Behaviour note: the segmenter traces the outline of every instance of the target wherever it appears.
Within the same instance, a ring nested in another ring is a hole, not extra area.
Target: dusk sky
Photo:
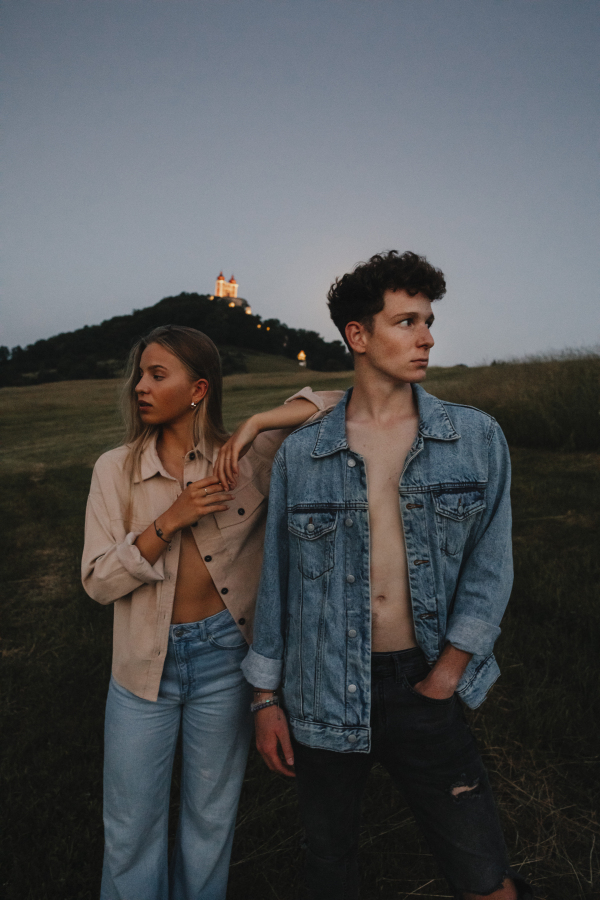
[[[380,249],[415,250],[443,269],[450,289],[436,309],[434,363],[450,366],[599,343],[600,324],[598,221],[598,79],[600,3],[592,0],[70,0],[5,0],[3,7],[3,204],[0,344],[12,347],[145,307],[180,291],[212,293],[218,271],[234,275],[255,313],[337,338],[324,299],[331,281]]]

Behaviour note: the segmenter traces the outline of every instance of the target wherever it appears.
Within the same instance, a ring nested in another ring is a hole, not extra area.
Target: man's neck
[[[394,381],[384,376],[378,377],[370,370],[365,372],[359,365],[355,372],[355,384],[347,409],[347,419],[359,423],[386,426],[393,422],[414,417],[418,412],[410,382]]]

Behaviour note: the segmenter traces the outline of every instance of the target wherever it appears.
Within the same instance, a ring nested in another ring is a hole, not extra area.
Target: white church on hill
[[[215,298],[228,299],[231,307],[236,306],[244,308],[246,314],[251,314],[252,310],[246,300],[238,297],[238,284],[233,275],[228,282],[225,279],[222,270],[216,280],[215,287]]]
[[[216,280],[215,289],[215,296],[222,298],[237,298],[238,285],[233,275],[230,280],[226,283],[222,270]]]

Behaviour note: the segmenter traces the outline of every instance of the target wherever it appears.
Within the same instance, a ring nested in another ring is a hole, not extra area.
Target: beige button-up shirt
[[[156,701],[167,648],[179,559],[181,538],[179,531],[153,566],[143,557],[134,542],[141,533],[176,500],[182,489],[178,481],[164,470],[153,441],[146,448],[141,459],[141,475],[131,486],[127,463],[128,448],[123,446],[102,454],[94,468],[86,514],[85,544],[82,561],[82,584],[90,597],[102,604],[114,604],[113,659],[112,672],[118,683],[141,698]],[[251,643],[254,608],[261,570],[271,467],[276,452],[291,429],[266,431],[257,437],[248,453],[240,460],[238,484],[234,491],[235,499],[228,510],[203,516],[192,529],[198,549],[224,602],[247,641]],[[211,476],[218,452],[217,447],[208,459],[197,447],[184,460],[184,485]],[[314,392],[308,387],[288,399],[306,398],[319,409],[311,420],[322,416],[336,405],[344,394],[339,391]],[[125,521],[131,492],[129,529]]]

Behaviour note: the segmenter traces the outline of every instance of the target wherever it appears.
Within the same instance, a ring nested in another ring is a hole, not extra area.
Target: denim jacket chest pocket
[[[470,531],[478,520],[477,514],[481,513],[486,507],[486,485],[480,482],[473,482],[449,486],[445,485],[433,490],[433,500],[436,516],[436,524],[441,550],[447,555],[457,555],[464,547]]]
[[[312,580],[318,579],[333,568],[334,562],[334,547],[337,512],[307,511],[306,512],[288,512],[288,531],[294,536],[298,555],[298,567],[304,576]]]

